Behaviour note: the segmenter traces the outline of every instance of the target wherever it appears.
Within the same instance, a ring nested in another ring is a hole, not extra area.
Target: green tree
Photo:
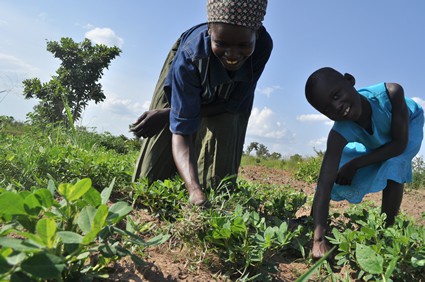
[[[265,145],[261,144],[259,144],[257,149],[256,152],[257,157],[262,158],[268,158],[270,155],[268,149]]]
[[[62,122],[66,124],[69,119],[67,116],[67,107],[69,107],[70,113],[73,121],[78,120],[81,116],[82,112],[91,100],[97,103],[101,102],[106,98],[102,89],[102,85],[98,82],[101,78],[103,74],[103,70],[108,68],[112,60],[122,52],[117,46],[111,47],[101,44],[92,45],[91,41],[87,39],[80,43],[76,43],[70,38],[63,37],[60,42],[54,41],[47,41],[47,50],[62,61],[60,66],[56,73],[49,82],[43,83],[37,78],[27,79],[23,81],[24,89],[24,97],[27,99],[36,98],[41,101],[34,108],[34,112],[28,115],[33,122]]]
[[[257,151],[258,149],[258,147],[259,143],[257,142],[252,142],[247,146],[246,153],[249,156],[253,150]]]
[[[281,154],[277,152],[273,152],[270,156],[271,159],[277,160],[281,159],[282,155]]]

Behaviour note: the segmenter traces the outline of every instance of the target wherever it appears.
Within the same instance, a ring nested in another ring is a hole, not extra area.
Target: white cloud
[[[329,119],[325,116],[321,114],[306,114],[295,117],[297,120],[303,122],[318,122],[329,121]]]
[[[36,70],[38,69],[31,65],[26,63],[20,59],[11,55],[0,53],[0,68],[2,72],[21,72],[25,73],[29,72],[33,72],[38,71]]]
[[[117,115],[121,117],[136,118],[149,108],[150,101],[146,101],[142,103],[135,102],[129,99],[121,99],[114,96],[109,95],[109,97],[100,104],[101,109],[113,115]]]
[[[257,88],[257,91],[262,94],[268,97],[270,97],[272,93],[276,91],[276,90],[280,90],[282,88],[279,86],[271,86],[269,87],[261,88]]]
[[[116,46],[121,48],[124,43],[123,39],[117,35],[115,33],[112,29],[108,28],[101,28],[97,27],[92,29],[85,33],[85,37],[97,44],[103,44],[109,46]]]
[[[425,109],[425,100],[422,99],[418,97],[412,97],[412,101],[413,100],[421,106],[421,107]]]
[[[281,123],[275,120],[275,116],[271,109],[265,107],[261,110],[255,107],[254,107],[251,113],[250,119],[248,125],[247,134],[259,138],[263,138],[280,139],[288,136],[289,134],[287,130],[281,124]]]
[[[314,140],[310,140],[308,144],[309,146],[320,150],[321,149],[325,149],[327,141],[327,137],[322,137]]]

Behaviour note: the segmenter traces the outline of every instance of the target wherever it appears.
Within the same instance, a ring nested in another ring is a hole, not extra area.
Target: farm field
[[[41,128],[18,123],[6,118],[0,125],[0,281],[283,281],[425,281],[425,190],[423,186],[424,164],[421,158],[416,161],[415,184],[406,188],[400,215],[392,227],[384,228],[385,217],[379,211],[381,193],[368,195],[360,205],[350,205],[344,202],[331,203],[330,224],[328,239],[335,249],[328,261],[313,262],[310,255],[313,226],[310,211],[321,156],[293,161],[279,160],[272,167],[268,159],[253,159],[256,164],[243,163],[235,187],[226,179],[206,192],[210,205],[204,208],[188,206],[186,187],[179,178],[155,182],[149,186],[145,180],[132,184],[131,177],[139,146],[138,140],[91,132],[83,128],[68,129],[54,126]]]
[[[117,264],[118,270],[115,276],[112,280],[117,281],[218,281],[232,281],[218,275],[219,270],[215,273],[204,266],[199,266],[198,262],[191,262],[187,258],[187,253],[191,251],[186,249],[181,250],[172,248],[167,245],[163,245],[149,251],[148,250],[146,259],[147,265],[140,267],[135,267],[131,261],[124,260]],[[313,196],[315,184],[309,184],[303,181],[295,180],[292,174],[286,170],[269,168],[262,166],[254,166],[250,165],[241,167],[240,172],[240,177],[248,181],[263,184],[272,184],[291,187],[298,191],[302,191],[309,196]],[[295,257],[278,257],[274,258],[278,266],[278,272],[273,276],[273,281],[294,281],[311,266],[311,262]],[[402,212],[412,217],[420,224],[425,225],[425,220],[424,216],[425,210],[425,190],[406,190],[401,207]],[[366,196],[365,200],[373,205],[379,206],[381,199],[381,193],[375,193]],[[345,211],[350,205],[346,202],[331,202],[331,210],[336,211]],[[310,204],[305,204],[296,215],[300,217],[309,215],[310,211]],[[141,211],[133,211],[148,220],[155,220],[145,212]],[[198,264],[198,267],[189,266],[192,264]],[[314,278],[308,281],[316,281]]]

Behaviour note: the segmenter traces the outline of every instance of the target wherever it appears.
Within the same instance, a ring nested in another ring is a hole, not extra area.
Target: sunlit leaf
[[[78,220],[78,225],[83,232],[84,233],[89,233],[92,227],[92,222],[94,218],[96,211],[97,210],[93,207],[91,206],[87,206],[83,208],[79,215]]]
[[[383,272],[383,257],[378,254],[370,247],[362,244],[357,243],[356,246],[356,259],[363,270],[371,274],[382,274]]]
[[[65,244],[78,244],[82,243],[82,241],[83,237],[79,234],[74,232],[68,231],[61,231],[57,232],[57,235],[61,241]]]
[[[10,192],[6,192],[0,195],[0,214],[11,215],[23,215],[27,214],[24,207],[24,200],[22,197],[15,193]]]
[[[49,218],[46,218],[39,220],[36,226],[36,232],[43,242],[48,248],[52,248],[54,244],[56,237],[56,228],[57,230],[56,224],[54,220]]]
[[[111,223],[115,223],[117,222],[123,217],[130,213],[132,210],[132,208],[128,203],[120,201],[121,202],[114,203],[109,209],[109,213],[107,219],[107,220],[113,222]]]

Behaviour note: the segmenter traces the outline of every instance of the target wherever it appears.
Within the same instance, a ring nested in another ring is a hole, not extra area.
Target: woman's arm
[[[312,253],[314,259],[317,259],[323,256],[330,248],[330,247],[325,239],[325,235],[327,227],[327,220],[329,211],[330,195],[336,178],[341,157],[343,149],[347,143],[345,138],[335,131],[331,130],[328,137],[327,147],[321,167],[317,185],[317,189],[314,198],[312,211],[314,226],[314,237]]]
[[[196,205],[201,205],[207,200],[203,192],[199,182],[197,163],[197,159],[195,155],[193,146],[192,137],[189,135],[172,134],[172,151],[174,160],[179,173],[183,180],[188,191],[189,195],[189,203]]]
[[[403,88],[399,84],[393,83],[387,83],[386,85],[389,98],[391,102],[392,108],[391,135],[391,141],[368,154],[352,160],[342,167],[339,173],[337,183],[343,185],[350,185],[353,177],[355,173],[358,169],[371,164],[384,161],[403,153],[408,143],[409,127],[409,112],[405,100]]]
[[[150,110],[143,113],[134,123],[130,125],[130,131],[134,133],[138,138],[142,137],[146,138],[151,137],[156,134],[169,124],[169,120],[170,108],[160,109]]]

